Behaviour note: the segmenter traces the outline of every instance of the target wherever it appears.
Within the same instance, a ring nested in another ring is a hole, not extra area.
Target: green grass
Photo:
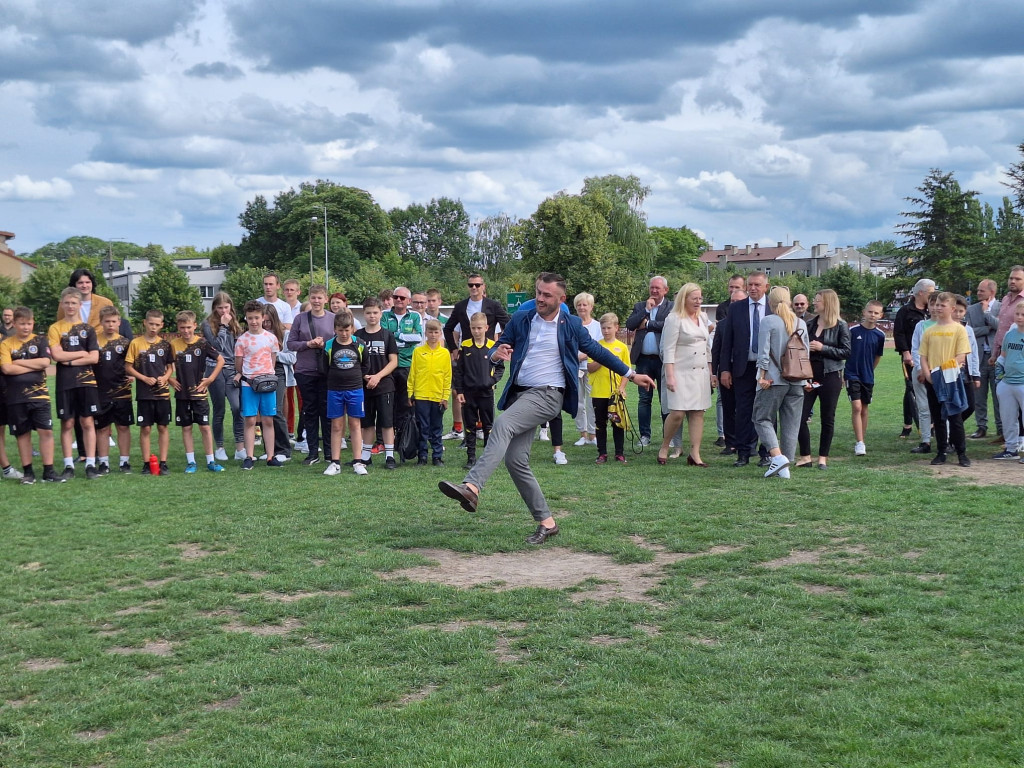
[[[935,478],[898,439],[902,385],[895,355],[888,353],[881,368],[866,458],[854,460],[846,399],[841,400],[829,472],[794,470],[791,482],[765,481],[754,467],[736,470],[704,440],[709,470],[656,465],[653,451],[630,459],[629,466],[593,466],[594,449],[568,446],[569,466],[552,465],[549,444],[535,444],[535,469],[563,529],[545,548],[606,554],[619,563],[650,563],[655,556],[632,536],[677,553],[736,548],[667,565],[653,603],[572,601],[572,590],[459,588],[381,577],[385,572],[426,562],[407,548],[437,548],[469,553],[523,552],[531,521],[502,468],[486,490],[479,514],[470,517],[436,491],[436,480],[461,478],[462,452],[447,443],[449,466],[327,478],[294,462],[282,469],[186,476],[177,431],[172,429],[171,478],[115,475],[57,486],[1,484],[3,539],[0,595],[0,766],[503,766],[866,766],[1009,766],[1022,764],[1024,530],[1017,487]],[[796,552],[818,552],[820,561],[769,569],[763,564]],[[171,643],[171,655],[108,653],[113,647],[142,647],[151,642]],[[224,626],[294,626],[279,636],[225,630]],[[344,592],[283,603],[261,593]],[[35,672],[25,662],[58,659],[64,666]],[[451,633],[438,626],[456,620],[484,622]],[[971,454],[981,464],[994,447],[971,442]],[[185,543],[198,544],[209,556],[182,558]],[[503,660],[494,652],[503,642],[515,659]],[[595,645],[596,635],[623,641]]]

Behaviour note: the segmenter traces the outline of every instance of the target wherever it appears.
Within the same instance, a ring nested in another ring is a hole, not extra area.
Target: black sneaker
[[[319,455],[310,454],[301,462],[305,466],[311,466],[316,464],[320,462],[320,458]]]
[[[445,466],[444,462],[442,457],[437,456],[432,458],[432,465],[435,466],[441,466],[441,467]]]
[[[391,457],[386,457],[385,462],[385,470],[393,470],[397,469],[397,464],[395,459],[392,455]]]
[[[168,464],[164,461],[159,461],[159,476],[170,476],[170,470]]]
[[[91,466],[87,465],[85,469],[85,478],[88,480],[92,480],[97,479],[100,475],[99,471],[95,466]]]
[[[930,461],[931,465],[944,465],[947,460],[947,456],[944,452],[940,452]]]
[[[285,464],[279,460],[275,456],[267,460],[266,465],[269,467],[281,467]]]
[[[123,474],[131,474],[132,472],[130,462],[127,462],[119,467],[120,472]]]
[[[101,463],[97,465],[97,471],[100,476],[107,475],[110,473],[109,464],[105,463]]]
[[[967,468],[971,466],[971,462],[969,458],[966,453],[959,453],[958,456],[958,463],[960,467]]]
[[[51,469],[44,470],[42,478],[43,482],[54,483],[64,483],[66,481],[63,475],[58,475],[55,470],[51,468]]]
[[[148,462],[144,461],[142,469],[142,475],[152,475],[151,471],[150,466]]]
[[[35,484],[36,480],[35,473],[29,472],[24,474],[20,480],[20,484],[29,485]]]
[[[361,459],[355,460],[355,459],[345,462],[344,461],[344,466],[348,466],[351,467],[358,463],[362,464],[368,467],[372,465],[372,457],[365,460]]]
[[[991,458],[995,460],[1018,460],[1020,454],[1006,450],[1001,452],[993,455]]]
[[[903,427],[902,431],[898,437],[902,439],[906,439],[911,435],[913,427]]]
[[[243,461],[241,468],[243,471],[250,470],[254,469],[254,459],[251,457],[246,457]]]
[[[466,463],[462,468],[468,470],[474,466],[476,462],[476,458],[469,458]]]
[[[715,441],[714,445],[721,448],[726,446],[726,442],[724,437],[720,437]]]
[[[75,475],[75,471],[73,466],[66,466],[61,474],[62,481],[68,481],[74,479]]]
[[[428,465],[428,462],[426,458],[419,458],[417,461],[417,466],[424,466]]]
[[[915,454],[926,454],[931,453],[931,446],[930,442],[921,442],[918,446],[910,450],[910,453]]]

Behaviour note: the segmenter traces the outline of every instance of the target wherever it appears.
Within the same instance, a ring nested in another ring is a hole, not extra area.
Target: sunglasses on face
[[[473,288],[479,288],[483,287],[483,283],[467,283],[468,287]]]

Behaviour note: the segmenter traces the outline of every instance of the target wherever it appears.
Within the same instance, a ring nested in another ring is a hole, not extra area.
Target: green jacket
[[[381,325],[394,335],[399,352],[399,368],[410,368],[415,347],[422,343],[424,339],[422,318],[417,312],[409,310],[399,321],[391,309],[382,314]]]

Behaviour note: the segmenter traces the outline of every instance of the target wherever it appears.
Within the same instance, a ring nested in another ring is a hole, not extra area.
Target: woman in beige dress
[[[706,467],[700,456],[700,446],[703,434],[704,412],[711,404],[712,378],[709,362],[709,322],[701,308],[703,300],[701,288],[695,283],[687,283],[678,292],[671,312],[665,322],[661,340],[664,390],[660,395],[667,405],[668,415],[664,424],[662,445],[658,455],[659,464],[666,464],[671,438],[680,427],[685,415],[690,441],[690,450],[687,460],[688,465]]]

